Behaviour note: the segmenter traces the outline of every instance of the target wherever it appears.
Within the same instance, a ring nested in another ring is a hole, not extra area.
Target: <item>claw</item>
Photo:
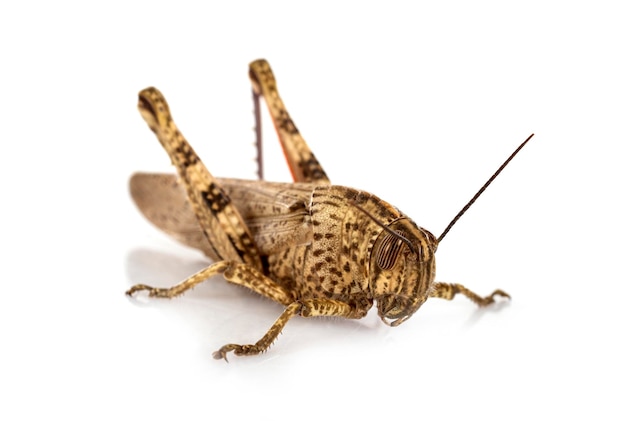
[[[128,296],[132,296],[137,292],[143,290],[151,290],[150,295],[152,296],[152,288],[146,285],[142,284],[138,284],[133,286],[128,290],[124,293]]]
[[[511,296],[507,293],[499,289],[492,293],[490,297],[493,299],[496,296],[498,296],[506,298],[510,300],[511,298]]]
[[[217,351],[212,354],[214,359],[224,359],[228,362],[227,358],[227,354],[232,351],[236,355],[240,356],[253,355],[259,354],[263,350],[254,345],[247,345],[227,344],[222,347]]]
[[[228,364],[227,353],[229,351],[223,351],[225,350],[221,349],[212,353],[212,355],[215,360],[224,359]]]
[[[235,351],[233,352],[237,355],[241,355],[241,353],[244,348],[243,346],[234,344],[229,344],[222,346],[219,350],[213,353],[213,358],[216,359],[224,359],[227,363],[228,361],[227,356],[228,352]]]

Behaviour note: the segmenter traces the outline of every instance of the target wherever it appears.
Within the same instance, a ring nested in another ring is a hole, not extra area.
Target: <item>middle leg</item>
[[[234,262],[222,261],[213,264],[191,276],[182,282],[170,288],[158,288],[142,284],[134,285],[125,293],[130,296],[140,291],[147,291],[151,297],[166,298],[173,298],[180,295],[190,289],[216,275],[222,274],[228,282],[246,287],[257,293],[274,301],[287,306],[294,302],[294,297],[289,291],[251,266],[240,262]]]

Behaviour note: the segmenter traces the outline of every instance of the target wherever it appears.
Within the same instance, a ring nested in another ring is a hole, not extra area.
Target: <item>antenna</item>
[[[531,134],[508,158],[496,171],[471,199],[463,208],[453,219],[438,238],[437,241],[439,244],[445,236],[460,218],[471,206],[477,199],[508,164],[515,156],[526,144],[535,134]]]

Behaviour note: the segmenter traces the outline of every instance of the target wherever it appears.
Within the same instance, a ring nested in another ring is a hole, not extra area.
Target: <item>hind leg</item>
[[[259,253],[249,229],[228,195],[219,184],[218,180],[210,173],[176,126],[170,113],[168,104],[162,94],[156,88],[147,88],[140,92],[138,109],[168,154],[177,171],[194,213],[218,260],[226,260],[246,263],[261,270],[262,265]]]
[[[262,141],[259,97],[263,97],[268,108],[290,170],[295,182],[308,182],[322,184],[331,184],[321,165],[317,160],[292,120],[278,92],[274,75],[267,61],[261,59],[250,63],[249,74],[253,89],[253,98],[255,109],[256,130],[259,168],[259,178],[263,179],[262,154]]]

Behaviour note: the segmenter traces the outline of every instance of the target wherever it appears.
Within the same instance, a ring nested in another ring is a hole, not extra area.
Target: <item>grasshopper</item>
[[[357,189],[333,185],[296,127],[279,95],[273,73],[266,60],[256,60],[249,65],[255,111],[259,180],[217,179],[209,172],[176,126],[163,95],[153,87],[140,91],[138,106],[140,113],[167,152],[179,175],[136,173],[130,179],[131,195],[142,213],[159,228],[183,243],[204,252],[214,263],[171,288],[157,288],[142,284],[133,285],[126,293],[130,296],[145,290],[152,297],[173,298],[215,275],[222,275],[228,282],[242,286],[283,305],[285,309],[263,337],[253,344],[226,344],[212,354],[215,359],[226,359],[229,352],[239,355],[255,355],[267,350],[290,319],[295,316],[309,317],[332,316],[356,319],[364,317],[376,302],[379,317],[386,325],[397,326],[410,318],[430,296],[450,300],[457,294],[464,295],[481,307],[494,303],[496,297],[511,298],[506,292],[498,289],[484,297],[459,284],[435,282],[435,251],[447,232],[532,136],[525,140],[458,214],[438,238],[391,205],[372,194]],[[261,152],[261,132],[260,97],[265,100],[295,183],[264,182]]]

